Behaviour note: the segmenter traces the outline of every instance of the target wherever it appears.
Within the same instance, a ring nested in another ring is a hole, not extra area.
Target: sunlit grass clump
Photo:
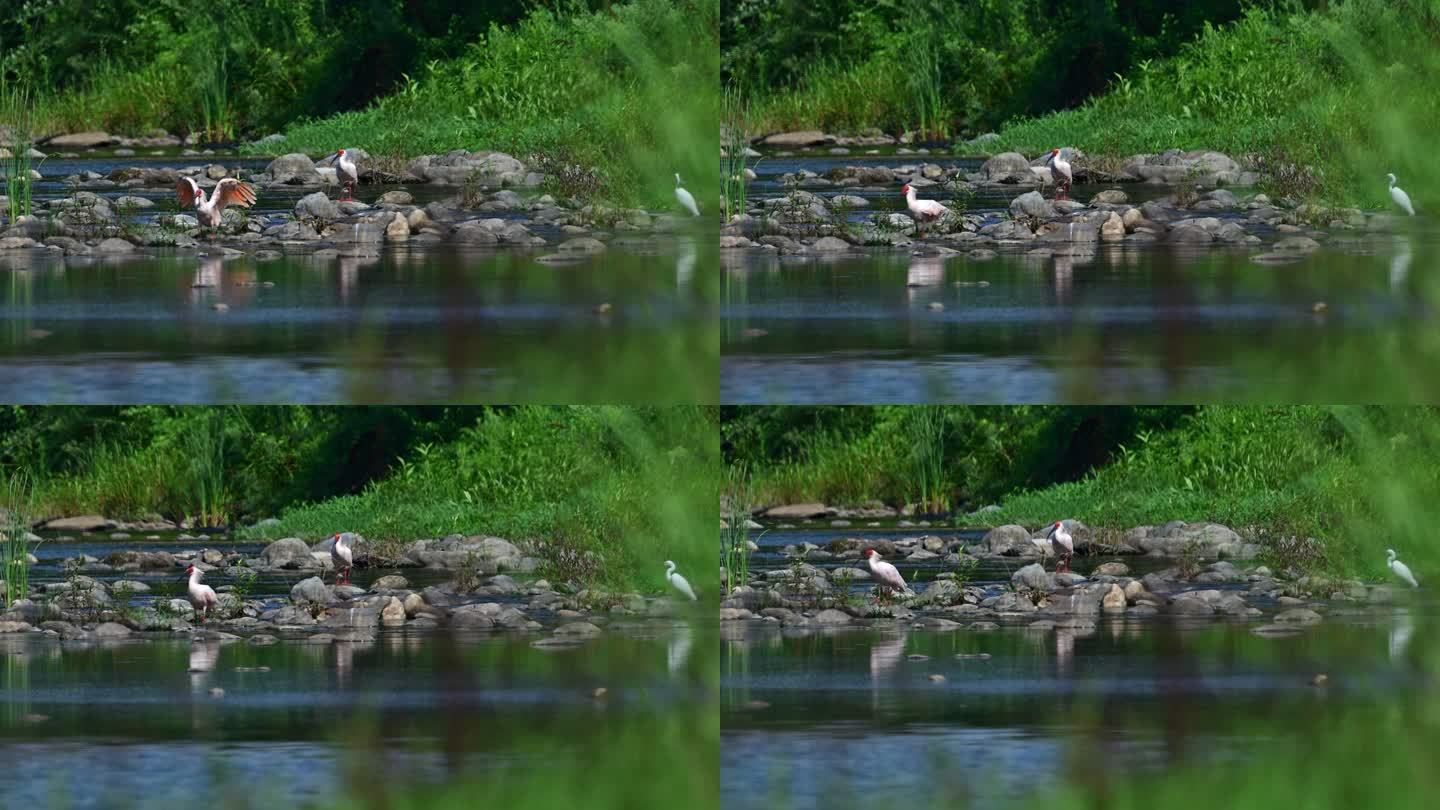
[[[756,416],[726,422],[732,465],[746,463],[755,471],[755,501],[760,504],[815,502],[854,507],[876,499],[893,507],[933,503],[940,492],[966,511],[999,506],[955,517],[962,525],[1020,524],[1033,527],[1071,517],[1108,532],[1176,520],[1221,522],[1259,541],[1272,563],[1314,573],[1384,577],[1384,551],[1391,546],[1420,571],[1440,568],[1440,549],[1429,539],[1440,512],[1440,470],[1427,460],[1440,455],[1440,412],[1430,408],[1208,406],[1197,409],[952,407],[928,415],[916,408],[853,408],[806,424],[803,414],[788,428],[783,408],[757,414],[772,426],[760,426]],[[759,449],[779,435],[790,448]]]
[[[1426,157],[1436,121],[1440,119],[1440,99],[1433,90],[1440,78],[1440,4],[1432,0],[1348,0],[1314,12],[1274,10],[1256,5],[1232,26],[1210,27],[1171,59],[1146,62],[1116,79],[1107,93],[1078,108],[1013,122],[1001,129],[999,141],[983,144],[987,152],[1016,149],[1032,155],[1057,145],[1071,145],[1093,154],[1118,156],[1169,149],[1215,149],[1251,161],[1265,172],[1269,189],[1303,199],[1388,207],[1384,174],[1394,171],[1409,188],[1419,189],[1417,207],[1429,206],[1429,191],[1440,172]]]
[[[409,541],[453,534],[493,534],[517,541],[542,540],[548,576],[565,581],[656,589],[663,585],[663,561],[673,559],[684,573],[714,570],[713,547],[707,539],[714,530],[715,498],[719,489],[718,430],[707,409],[691,407],[635,409],[604,407],[525,407],[487,413],[452,442],[441,446],[423,446],[362,492],[285,510],[276,524],[247,531],[250,536],[274,538],[296,535],[316,540],[341,529],[362,533],[383,554],[395,554]]]
[[[562,180],[557,191],[634,203],[669,200],[675,171],[691,181],[702,211],[713,208],[718,185],[713,181],[719,111],[718,56],[714,45],[718,5],[712,0],[638,0],[591,13],[557,14],[541,7],[513,27],[495,27],[457,58],[429,63],[425,74],[409,78],[400,90],[363,109],[287,127],[283,143],[265,145],[265,150],[322,153],[343,145],[359,145],[373,154],[407,157],[459,149],[504,151],[522,159],[539,158],[537,167]]]

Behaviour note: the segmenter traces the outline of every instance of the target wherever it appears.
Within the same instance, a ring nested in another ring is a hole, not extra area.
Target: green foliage
[[[49,130],[103,129],[136,136],[155,126],[220,139],[277,127],[302,115],[321,115],[361,106],[393,88],[427,62],[455,55],[493,24],[519,20],[530,8],[524,0],[499,0],[478,4],[464,0],[418,0],[404,4],[335,3],[324,0],[224,0],[198,5],[177,0],[30,0],[0,18],[0,75],[30,76],[44,99],[41,116]]]
[[[747,462],[755,472],[754,489],[757,503],[818,501],[854,505],[877,499],[896,507],[909,503],[927,503],[938,509],[978,507],[1016,489],[1078,479],[1110,458],[1140,430],[1168,426],[1185,414],[1185,409],[1021,406],[1009,407],[948,406],[920,409],[904,406],[841,408],[765,406],[724,409],[722,428],[729,462]]]
[[[378,545],[381,554],[394,554],[401,544],[418,538],[483,533],[533,543],[554,574],[579,578],[588,583],[659,589],[664,559],[674,560],[683,571],[714,570],[713,546],[695,539],[713,532],[718,468],[714,415],[712,410],[689,407],[633,409],[606,406],[488,409],[452,442],[442,446],[420,446],[397,464],[392,474],[356,494],[289,509],[280,515],[280,525],[251,530],[252,535],[270,538],[295,535],[318,538],[338,530],[356,531]]]
[[[32,479],[26,470],[19,469],[4,471],[4,479],[0,486],[0,566],[0,585],[3,585],[5,606],[10,607],[16,600],[28,597],[29,581],[29,557],[37,543],[33,544],[26,538],[35,515]]]
[[[563,195],[593,184],[614,200],[672,205],[673,173],[678,172],[696,185],[690,189],[701,202],[715,198],[716,122],[719,116],[718,59],[714,46],[718,10],[715,0],[638,0],[586,15],[569,6],[567,15],[539,7],[514,26],[495,25],[454,59],[430,62],[399,91],[362,109],[288,127],[284,143],[266,146],[267,150],[321,152],[333,150],[337,144],[362,144],[373,154],[407,156],[460,148],[501,150],[549,166],[595,167],[599,176],[555,189]]]
[[[1440,412],[1427,408],[1335,407],[1069,408],[943,407],[944,439],[924,443],[943,447],[942,474],[967,509],[999,499],[1001,508],[968,515],[965,523],[1043,525],[1063,516],[1109,531],[1176,520],[1222,522],[1260,543],[1268,562],[1278,567],[1343,575],[1382,576],[1385,547],[1395,547],[1419,571],[1440,565],[1440,548],[1428,541],[1440,501],[1440,473],[1430,461],[1440,449]],[[729,463],[745,461],[765,473],[756,477],[757,499],[762,503],[814,501],[853,506],[875,498],[897,507],[911,498],[919,479],[914,456],[920,409],[888,406],[826,409],[768,407],[727,409],[723,426]]]
[[[1014,149],[1034,153],[1058,144],[1072,145],[1092,154],[1123,155],[1174,148],[1207,148],[1252,158],[1268,177],[1272,191],[1301,198],[1318,197],[1370,206],[1388,206],[1384,174],[1395,171],[1424,197],[1440,171],[1422,157],[1440,111],[1440,99],[1428,91],[1440,74],[1440,4],[1433,0],[1349,0],[1312,13],[1251,7],[1237,23],[1221,28],[1206,26],[1199,38],[1167,61],[1141,63],[1116,77],[1110,92],[1076,109],[1010,123],[986,149]]]
[[[993,128],[1009,118],[1071,106],[1102,90],[1109,77],[1145,60],[1168,54],[1209,24],[1235,20],[1244,4],[1239,0],[1214,0],[1181,4],[1156,0],[1121,3],[1065,3],[1054,0],[971,0],[967,2],[871,0],[825,0],[809,3],[777,3],[764,0],[730,0],[724,4],[721,33],[724,78],[739,82],[756,101],[757,131],[809,127],[848,131],[872,126],[938,137]]]

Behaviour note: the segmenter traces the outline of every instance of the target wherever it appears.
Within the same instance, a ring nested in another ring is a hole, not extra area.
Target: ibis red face
[[[909,194],[911,190],[911,185],[907,184],[902,187],[902,193]]]
[[[196,570],[193,564],[188,566],[185,572],[187,575],[192,573]]]
[[[864,557],[868,558],[872,557],[876,555],[875,549],[871,548],[867,548],[864,553]]]
[[[344,156],[346,152],[346,150],[342,148],[337,151],[338,156]]]
[[[1052,155],[1058,156],[1060,153],[1060,149],[1056,148],[1052,150]]]

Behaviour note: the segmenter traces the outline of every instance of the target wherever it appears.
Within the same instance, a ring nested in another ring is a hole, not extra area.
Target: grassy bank
[[[557,192],[632,204],[672,202],[673,173],[680,172],[704,209],[717,195],[714,161],[719,110],[718,3],[714,0],[637,0],[627,3],[566,2],[545,8],[523,3],[435,4],[434,15],[376,15],[320,2],[250,4],[230,1],[199,13],[180,7],[97,8],[68,1],[0,26],[0,40],[21,43],[0,57],[0,74],[34,92],[33,128],[39,134],[100,129],[133,137],[157,128],[214,141],[248,139],[279,130],[285,140],[248,148],[252,153],[326,153],[345,146],[363,148],[393,170],[410,157],[459,149],[507,151],[550,174]],[[80,18],[99,30],[118,27],[132,35],[124,40],[96,42],[56,32]]]
[[[882,0],[824,0],[812,3],[769,3],[740,1],[726,4],[721,31],[724,79],[753,99],[759,131],[820,127],[831,131],[878,127],[890,132],[917,131],[933,138],[992,130],[1012,117],[1072,106],[1103,89],[1109,78],[1141,61],[1165,55],[1196,35],[1207,22],[1223,23],[1237,18],[1241,0],[1203,0],[1182,4],[1154,0],[1082,5],[1045,0],[946,2],[939,0],[899,3]]]
[[[540,8],[512,27],[496,27],[454,59],[433,63],[397,91],[362,109],[286,126],[284,142],[264,145],[265,152],[327,152],[341,145],[360,145],[375,155],[405,157],[460,148],[501,150],[531,161],[551,175],[557,191],[634,203],[666,204],[672,199],[673,173],[681,173],[703,208],[718,195],[713,161],[718,147],[715,125],[719,114],[718,57],[715,50],[716,0],[638,0],[593,13],[561,16]]]
[[[697,539],[712,529],[718,470],[714,411],[691,407],[359,408],[142,406],[131,408],[11,408],[0,415],[0,491],[24,493],[15,510],[36,518],[95,513],[121,520],[163,518],[198,526],[226,526],[278,515],[280,524],[245,532],[254,538],[299,536],[316,541],[336,531],[355,531],[391,550],[410,540],[459,533],[543,540],[549,575],[591,583],[656,590],[663,586],[662,563],[666,558],[695,573],[714,564]]]
[[[1062,409],[950,409],[942,482],[958,509],[976,509],[985,501],[974,494],[993,494],[1000,508],[960,519],[965,525],[1017,523],[1034,527],[1064,517],[1111,530],[1180,520],[1220,522],[1252,532],[1269,546],[1278,562],[1334,573],[1380,575],[1386,547],[1395,547],[1420,571],[1440,565],[1440,551],[1426,540],[1440,493],[1440,476],[1426,460],[1440,450],[1440,413],[1430,409],[1212,406],[1196,410]],[[787,463],[750,464],[759,503],[817,500],[852,506],[874,499],[896,504],[915,502],[916,484],[914,419],[902,410],[864,425],[865,414],[851,415],[850,431],[835,423],[817,430],[797,429],[796,452]],[[1088,460],[1088,468],[1046,466],[1065,456]],[[1094,420],[1115,411],[1103,436]],[[1076,456],[1079,445],[1091,449]]]
[[[663,560],[672,559],[683,569],[702,572],[713,565],[708,545],[697,541],[712,530],[718,479],[715,423],[709,410],[692,408],[533,408],[518,408],[499,418],[480,419],[446,446],[423,446],[399,462],[393,473],[372,483],[363,492],[285,509],[276,525],[247,530],[246,535],[271,539],[294,535],[316,540],[341,529],[359,532],[391,554],[409,540],[452,534],[492,534],[516,540],[543,540],[549,576],[617,586],[659,586]]]
[[[1389,206],[1384,174],[1395,172],[1423,209],[1439,171],[1424,155],[1433,124],[1440,116],[1440,100],[1431,90],[1440,76],[1440,4],[1432,0],[1348,0],[1311,13],[1250,9],[1240,21],[1222,28],[1210,28],[1171,59],[1144,64],[1117,78],[1107,93],[1078,108],[1008,123],[986,150],[1016,149],[1031,155],[1059,145],[1072,145],[1092,154],[1117,156],[1175,148],[1220,150],[1237,157],[1249,156],[1265,171],[1270,189],[1298,197],[1374,207]]]
[[[961,149],[987,153],[1015,150],[1031,156],[1065,144],[1106,159],[1175,148],[1220,150],[1262,169],[1268,190],[1304,200],[1380,208],[1388,206],[1385,173],[1395,172],[1421,209],[1431,207],[1439,168],[1425,158],[1433,124],[1440,119],[1440,98],[1431,90],[1440,78],[1440,5],[1435,0],[1348,0],[1326,4],[1278,3],[1187,10],[1199,14],[1150,37],[1092,30],[1100,21],[1034,27],[1017,5],[950,22],[942,13],[918,15],[875,43],[868,57],[805,59],[786,86],[750,88],[754,132],[816,127],[838,132],[878,126],[892,132],[921,129],[943,137],[972,135],[998,127],[999,140]],[[1053,68],[1077,39],[1111,56],[1098,80],[1083,84],[1083,95],[1057,91],[1076,74]],[[978,18],[987,24],[982,34],[964,28]]]

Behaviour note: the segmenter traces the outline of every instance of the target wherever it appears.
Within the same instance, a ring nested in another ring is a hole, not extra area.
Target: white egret
[[[1396,185],[1397,179],[1393,173],[1387,175],[1390,194],[1395,204],[1411,216],[1415,216],[1415,211],[1409,196],[1405,191]]]
[[[1070,562],[1074,552],[1072,536],[1065,530],[1063,521],[1056,521],[1047,532],[1047,537],[1051,540],[1052,548],[1059,558],[1056,568],[1057,573],[1063,571],[1067,573],[1070,569]]]
[[[1397,558],[1396,552],[1392,549],[1387,549],[1387,565],[1392,572],[1400,579],[1406,582],[1413,587],[1418,588],[1419,584],[1408,566]]]
[[[347,151],[341,147],[334,155],[337,177],[341,184],[344,195],[340,200],[353,200],[353,194],[355,186],[358,181],[358,167],[347,155]]]
[[[216,592],[209,586],[201,583],[202,572],[192,564],[186,570],[186,574],[189,575],[188,596],[193,608],[200,614],[200,623],[203,625],[208,617],[209,610],[218,603]]]
[[[1063,150],[1059,148],[1054,148],[1046,160],[1046,165],[1050,167],[1065,179],[1062,184],[1058,176],[1056,179],[1056,199],[1066,199],[1073,181],[1073,177],[1071,164],[1066,158]]]
[[[881,587],[897,591],[903,594],[907,589],[906,583],[896,567],[889,563],[879,559],[875,548],[867,548],[864,553],[870,572]]]
[[[224,209],[229,205],[248,207],[255,203],[257,196],[253,186],[234,178],[225,178],[216,185],[213,193],[208,196],[192,177],[182,177],[177,186],[178,199],[182,207],[194,207],[200,224],[213,228],[218,228],[222,222]]]
[[[931,200],[917,200],[917,192],[911,185],[905,184],[902,190],[905,195],[907,208],[919,225],[929,221],[937,220],[943,215],[951,213],[949,209],[937,201]]]
[[[350,573],[353,566],[353,550],[350,544],[356,536],[352,533],[346,532],[333,535],[333,544],[331,550],[332,561],[336,571],[336,585],[341,584],[341,575],[343,570],[345,584],[350,584]]]
[[[672,561],[667,560],[665,563],[666,567],[666,577],[672,587],[688,598],[693,601],[697,600],[697,596],[684,576],[676,572],[676,564]]]
[[[693,196],[689,191],[682,187],[682,183],[680,175],[676,172],[675,177],[676,184],[675,189],[675,196],[680,205],[696,217],[700,217],[700,213],[696,202]]]

